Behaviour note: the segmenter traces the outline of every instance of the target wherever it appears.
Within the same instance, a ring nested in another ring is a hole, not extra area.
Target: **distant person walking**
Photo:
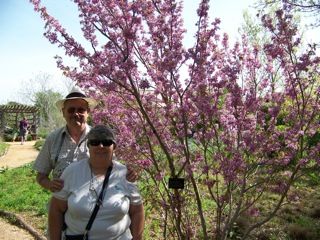
[[[21,141],[21,145],[23,145],[26,139],[25,140],[26,136],[28,127],[28,123],[25,117],[22,117],[24,118],[20,121],[19,125],[20,137]]]

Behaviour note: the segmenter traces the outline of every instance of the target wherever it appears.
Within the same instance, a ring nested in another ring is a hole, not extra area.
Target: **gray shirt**
[[[52,171],[52,178],[59,178],[65,168],[73,162],[75,162],[81,159],[89,159],[89,153],[87,147],[87,135],[91,127],[88,125],[86,125],[85,131],[82,135],[78,144],[74,143],[66,127],[63,127],[54,131],[47,137],[43,146],[34,163],[33,168],[37,172],[49,175]]]

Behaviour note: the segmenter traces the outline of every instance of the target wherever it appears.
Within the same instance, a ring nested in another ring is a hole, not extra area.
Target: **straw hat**
[[[69,94],[63,99],[60,100],[56,102],[56,106],[60,109],[61,109],[64,107],[64,103],[66,100],[77,99],[81,99],[85,100],[88,104],[88,106],[91,110],[95,108],[96,107],[98,103],[95,99],[87,97],[84,92],[79,89],[80,88],[74,87],[73,87]]]

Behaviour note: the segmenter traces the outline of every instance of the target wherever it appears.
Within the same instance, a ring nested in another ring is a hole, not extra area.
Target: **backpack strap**
[[[94,220],[101,205],[102,204],[104,195],[103,194],[106,187],[108,183],[110,175],[111,175],[112,167],[112,165],[111,165],[106,172],[105,177],[102,188],[101,189],[100,193],[95,205],[94,209],[92,213],[85,229],[84,238],[84,239],[88,239],[88,233],[90,230]]]
[[[55,162],[56,164],[59,157],[63,142],[64,142],[65,137],[66,133],[64,132],[63,131],[60,142],[59,143],[55,159]]]

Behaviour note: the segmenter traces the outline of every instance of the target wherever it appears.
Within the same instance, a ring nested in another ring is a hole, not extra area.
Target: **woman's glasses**
[[[88,140],[88,145],[95,146],[99,146],[101,143],[104,147],[108,147],[111,146],[114,142],[112,140],[106,139],[101,140],[95,139],[90,139],[92,140]]]

